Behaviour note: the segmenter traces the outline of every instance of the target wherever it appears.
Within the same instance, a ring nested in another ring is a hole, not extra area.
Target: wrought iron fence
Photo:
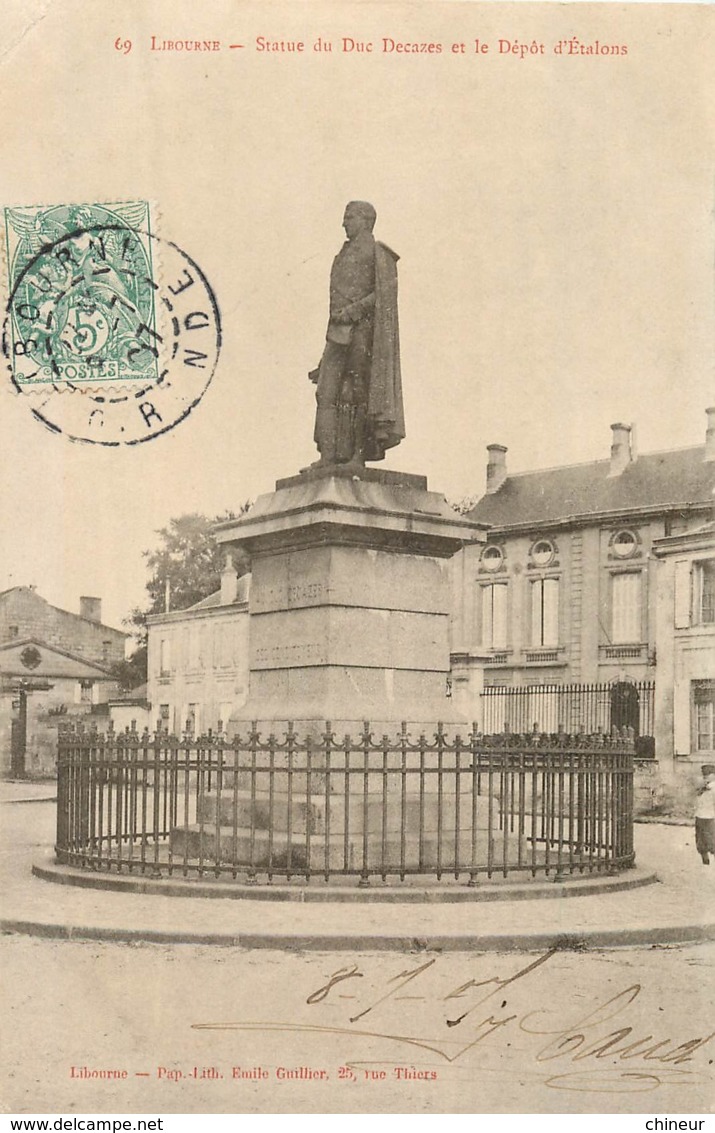
[[[635,740],[635,754],[642,759],[654,757],[655,681],[621,681],[606,683],[538,684],[523,686],[486,686],[482,692],[483,730],[488,734],[509,730],[517,732],[557,732],[609,733],[615,728],[632,728]]]
[[[277,877],[333,880],[353,877],[366,886],[372,879],[424,875],[476,884],[479,879],[516,874],[560,878],[594,872],[614,872],[633,865],[633,739],[627,731],[591,736],[565,734],[485,737],[474,730],[465,737],[449,734],[440,724],[432,737],[411,737],[404,726],[398,736],[374,738],[367,723],[358,738],[336,737],[328,723],[322,735],[299,737],[291,728],[279,739],[252,731],[244,738],[127,732],[102,734],[72,724],[59,737],[57,860],[83,868],[163,876],[216,876],[252,883]]]

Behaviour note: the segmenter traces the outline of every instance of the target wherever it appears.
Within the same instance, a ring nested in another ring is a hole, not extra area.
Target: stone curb
[[[491,889],[488,882],[471,888],[466,887],[369,889],[334,886],[325,889],[283,885],[230,885],[209,880],[160,879],[85,872],[50,862],[32,865],[32,875],[51,883],[87,889],[165,897],[181,898],[338,904],[390,903],[401,904],[453,904],[535,900],[585,896],[626,891],[656,883],[659,879],[655,873],[637,869],[630,870],[628,876],[575,878],[562,883],[548,882],[496,884]]]
[[[494,952],[539,952],[553,949],[576,952],[627,947],[701,943],[715,939],[715,924],[633,928],[585,930],[572,934],[564,933],[480,934],[468,933],[419,937],[402,934],[373,936],[359,933],[324,934],[264,933],[205,933],[67,925],[7,919],[1,919],[0,932],[34,936],[46,939],[127,943],[208,945],[247,949],[310,951]]]
[[[49,795],[47,796],[11,798],[0,799],[0,805],[10,805],[36,803],[57,802],[57,795]]]
[[[634,817],[634,822],[638,824],[649,825],[682,826],[694,826],[694,821],[692,818],[679,816],[662,816],[643,815]]]

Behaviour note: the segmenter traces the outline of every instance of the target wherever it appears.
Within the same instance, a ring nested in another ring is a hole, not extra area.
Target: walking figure
[[[715,854],[715,764],[704,764],[701,769],[704,781],[696,796],[695,817],[695,827],[696,847],[705,865],[710,864],[710,854]]]

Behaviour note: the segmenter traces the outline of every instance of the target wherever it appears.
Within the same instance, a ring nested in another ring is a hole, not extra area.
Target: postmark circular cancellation
[[[213,290],[198,264],[176,244],[155,234],[151,206],[146,200],[115,203],[4,209],[9,297],[2,335],[2,349],[15,392],[26,400],[33,415],[53,431],[78,441],[110,446],[131,445],[151,440],[173,428],[198,405],[214,375],[221,347],[220,313]]]

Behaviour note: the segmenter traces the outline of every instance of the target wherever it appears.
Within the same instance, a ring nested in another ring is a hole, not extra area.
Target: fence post
[[[58,733],[58,774],[56,828],[56,840],[55,851],[57,863],[64,863],[68,862],[69,840],[69,773],[70,757],[69,738],[70,732],[68,727],[60,726]]]
[[[153,821],[154,857],[153,866],[150,874],[151,878],[156,879],[162,877],[159,863],[160,787],[161,732],[157,731],[154,736],[153,747]],[[148,771],[148,757],[150,742],[149,732],[143,734],[142,761]]]
[[[371,738],[369,722],[365,720],[362,734],[363,764],[363,780],[362,835],[362,866],[360,879],[358,884],[360,888],[369,888],[370,884],[368,860],[369,854],[369,762],[371,743]]]

